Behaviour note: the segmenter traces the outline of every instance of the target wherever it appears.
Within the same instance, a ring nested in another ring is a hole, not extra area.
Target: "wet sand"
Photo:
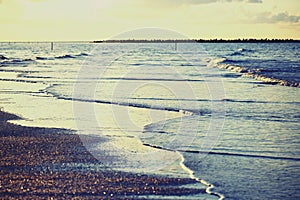
[[[159,195],[168,196],[179,196],[205,193],[205,190],[193,188],[184,187],[185,184],[196,183],[191,179],[175,178],[118,172],[105,167],[87,151],[83,145],[79,136],[68,130],[56,129],[24,127],[12,124],[6,121],[19,118],[17,116],[0,111],[0,198],[3,199],[108,199],[135,199],[141,196],[148,197],[144,195],[155,195],[159,199]],[[88,137],[86,139],[96,140]]]

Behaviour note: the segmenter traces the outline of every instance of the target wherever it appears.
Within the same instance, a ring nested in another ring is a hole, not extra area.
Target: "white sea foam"
[[[219,200],[221,200],[225,198],[226,197],[222,194],[217,192],[212,192],[212,190],[214,187],[214,185],[209,183],[206,181],[197,177],[194,175],[194,171],[193,171],[187,167],[184,163],[185,160],[182,154],[181,155],[178,151],[178,155],[179,153],[181,157],[180,165],[184,171],[185,171],[189,174],[190,178],[206,186],[207,187],[206,189],[206,193],[210,195],[214,195],[219,197]]]

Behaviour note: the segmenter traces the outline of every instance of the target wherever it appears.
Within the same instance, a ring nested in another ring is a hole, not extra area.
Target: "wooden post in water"
[[[54,47],[54,45],[52,41],[51,43],[51,51],[53,51]]]
[[[177,42],[175,42],[175,51],[177,51]]]

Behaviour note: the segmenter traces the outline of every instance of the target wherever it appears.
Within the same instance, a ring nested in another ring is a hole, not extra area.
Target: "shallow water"
[[[0,54],[4,56],[0,62],[0,105],[6,111],[21,115],[24,119],[14,123],[31,126],[66,128],[76,130],[81,134],[92,134],[106,138],[107,142],[100,146],[95,143],[84,143],[96,158],[103,160],[108,167],[127,171],[160,174],[172,176],[190,177],[202,179],[215,186],[212,190],[225,195],[229,199],[293,199],[300,197],[298,180],[300,167],[299,126],[300,97],[299,88],[265,84],[257,80],[241,77],[242,74],[214,68],[208,61],[224,58],[221,64],[239,65],[274,78],[295,82],[299,81],[299,59],[297,54],[300,44],[178,44],[176,52],[173,44],[78,44],[58,43],[54,45],[54,51],[50,51],[50,44],[42,43],[0,43]],[[206,198],[218,198],[208,194]],[[197,187],[208,187],[200,183]]]

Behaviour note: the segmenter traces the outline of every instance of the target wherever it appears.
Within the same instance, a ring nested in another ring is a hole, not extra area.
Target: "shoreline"
[[[205,189],[191,188],[185,187],[185,185],[198,183],[194,180],[186,178],[175,178],[123,172],[115,171],[105,167],[86,150],[79,136],[71,131],[63,129],[41,128],[26,127],[12,124],[6,121],[20,119],[18,116],[0,111],[0,138],[1,146],[0,153],[1,157],[0,166],[0,194],[1,198],[10,199],[15,199],[52,198],[65,198],[98,199],[117,198],[136,199],[140,196],[145,197],[149,195],[153,198],[173,196],[207,195]]]

